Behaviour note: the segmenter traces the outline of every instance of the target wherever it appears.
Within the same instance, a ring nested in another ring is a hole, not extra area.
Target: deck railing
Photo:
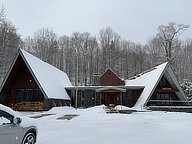
[[[149,100],[148,104],[146,105],[149,106],[192,106],[192,101],[183,101],[169,100]]]

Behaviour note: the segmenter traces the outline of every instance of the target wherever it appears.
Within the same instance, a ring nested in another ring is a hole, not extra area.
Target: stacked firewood
[[[23,101],[23,102],[18,103],[15,105],[15,109],[17,109],[19,111],[42,111],[43,109],[43,105],[44,107],[43,102],[27,102]]]

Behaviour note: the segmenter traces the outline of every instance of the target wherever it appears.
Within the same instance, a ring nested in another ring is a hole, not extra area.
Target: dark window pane
[[[22,89],[18,90],[17,89],[16,96],[16,103],[22,102],[23,100],[24,94],[24,90]]]
[[[40,89],[36,89],[35,91],[34,89],[34,97],[33,101],[38,102],[38,101],[42,101],[42,97],[43,97],[42,93]]]
[[[0,117],[3,117],[10,121],[11,124],[13,121],[13,116],[6,112],[2,110],[0,110]]]
[[[167,100],[171,99],[170,98],[169,94],[165,94],[165,99]]]
[[[95,98],[96,94],[94,90],[92,90],[92,106],[96,105],[95,104]]]
[[[117,93],[116,96],[118,103],[120,100],[120,93]]]
[[[165,94],[161,94],[161,100],[164,100],[165,98]]]
[[[174,100],[174,96],[173,93],[170,93],[170,100]]]
[[[84,106],[84,96],[85,92],[83,91],[82,90],[81,97],[81,106]]]
[[[33,90],[28,90],[30,89],[26,90],[25,97],[25,101],[28,102],[33,101]]]
[[[160,94],[155,95],[157,96],[157,100],[160,100],[161,99]]]

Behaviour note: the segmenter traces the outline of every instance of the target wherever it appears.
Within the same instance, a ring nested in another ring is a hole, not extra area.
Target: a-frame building
[[[104,104],[105,106],[112,105],[121,105],[133,108],[133,109],[140,110],[146,108],[157,107],[159,111],[163,106],[169,109],[172,107],[188,107],[188,102],[184,93],[169,63],[166,62],[162,64],[141,73],[129,79],[124,81],[116,75],[113,71],[109,69],[104,72],[99,79],[100,83],[95,86],[91,86],[67,87],[67,91],[72,99],[73,103],[75,103],[76,96],[75,94],[78,89],[78,107],[86,107]]]
[[[131,78],[126,81],[126,85],[129,86],[137,85],[143,86],[145,87],[134,107],[134,108],[138,109],[142,107],[150,107],[157,106],[155,107],[168,106],[184,106],[186,101],[187,101],[186,97],[168,61],[164,63],[151,69]]]
[[[20,110],[47,110],[55,106],[61,106],[70,105],[75,106],[77,95],[77,106],[84,108],[102,104],[107,105],[122,105],[136,109],[155,107],[162,107],[162,106],[170,108],[172,106],[187,106],[188,101],[169,63],[167,62],[139,74],[125,81],[121,80],[112,70],[108,69],[104,74],[97,78],[98,84],[91,86],[72,86],[67,74],[54,67],[47,63],[46,63],[27,52],[20,49],[17,54],[0,89],[0,103]]]
[[[49,64],[44,62],[36,57],[25,51],[20,49],[17,54],[12,64],[2,85],[0,89],[0,103],[2,103],[13,108],[21,110],[46,110],[52,108],[50,107],[59,106],[70,105],[70,98],[65,90],[65,86],[71,86],[71,83],[66,73],[54,67]]]

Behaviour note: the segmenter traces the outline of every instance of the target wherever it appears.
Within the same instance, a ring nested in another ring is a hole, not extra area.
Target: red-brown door
[[[111,104],[115,104],[116,106],[116,94],[114,93],[109,93],[108,96],[108,105]]]

